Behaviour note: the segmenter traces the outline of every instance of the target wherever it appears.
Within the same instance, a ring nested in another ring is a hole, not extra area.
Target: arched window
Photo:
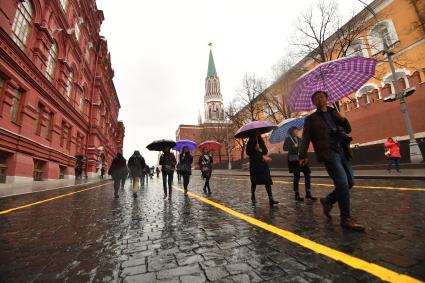
[[[23,50],[25,49],[28,38],[32,20],[32,10],[31,5],[28,0],[19,1],[18,7],[16,13],[13,23],[12,28],[12,38],[15,43]]]
[[[69,100],[70,100],[72,91],[73,78],[73,74],[74,73],[70,72],[67,78],[66,94],[66,98]]]
[[[358,56],[368,57],[368,53],[362,39],[360,38],[358,38],[352,41],[347,49],[346,55],[349,56],[353,55]]]
[[[369,44],[373,55],[374,55],[380,52],[384,49],[384,43],[389,47],[390,47],[399,41],[395,28],[391,20],[383,20],[375,25],[371,30],[368,35]]]
[[[393,95],[396,91],[394,84],[394,78],[392,74],[388,74],[387,77],[386,75],[382,81],[382,86],[387,85],[385,84],[390,84],[391,88],[391,93],[393,93]],[[407,77],[408,73],[404,70],[398,70],[395,72],[397,79],[403,78],[403,79],[405,83],[405,87],[408,88],[410,87],[409,82]]]
[[[80,112],[84,112],[84,90],[80,93],[79,102],[79,108]]]
[[[75,36],[77,41],[79,41],[81,33],[78,21],[76,21],[74,27]]]
[[[51,81],[54,77],[55,66],[57,54],[57,46],[55,42],[54,42],[49,50],[48,58],[46,66],[46,77]]]
[[[357,91],[356,96],[356,101],[358,105],[358,98],[360,98],[364,96],[365,94],[366,98],[366,103],[369,104],[370,102],[370,98],[368,94],[370,92],[377,88],[376,86],[372,85],[365,85]]]
[[[68,4],[68,0],[60,0],[60,3],[63,10],[66,11],[67,6]]]

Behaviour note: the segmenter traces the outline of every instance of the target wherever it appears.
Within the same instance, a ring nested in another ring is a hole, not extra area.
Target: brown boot
[[[333,207],[333,205],[331,204],[326,203],[326,199],[324,198],[320,198],[320,203],[322,204],[323,210],[323,211],[325,215],[328,219],[331,219],[332,217],[330,214],[331,211]]]
[[[359,224],[356,223],[354,219],[349,217],[350,218],[348,218],[341,220],[341,225],[342,227],[350,230],[359,231],[364,231],[365,229],[364,227]]]

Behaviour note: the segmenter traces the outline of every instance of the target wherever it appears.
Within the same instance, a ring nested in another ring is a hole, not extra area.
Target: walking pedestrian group
[[[316,107],[316,111],[305,118],[302,138],[300,138],[300,128],[293,126],[287,130],[288,136],[284,139],[283,150],[288,152],[287,158],[289,172],[293,174],[293,189],[296,203],[304,201],[299,192],[299,183],[302,172],[305,179],[305,199],[313,201],[318,200],[312,195],[311,184],[311,170],[308,164],[307,151],[311,142],[318,161],[324,163],[327,172],[334,183],[334,190],[325,197],[320,199],[324,215],[331,220],[331,211],[337,202],[340,210],[340,223],[342,227],[353,230],[363,231],[364,227],[357,223],[351,215],[350,190],[354,184],[354,180],[349,145],[352,139],[349,135],[351,131],[350,122],[334,108],[327,105],[328,94],[323,91],[316,91],[311,98],[312,102]],[[246,153],[249,158],[249,167],[251,186],[251,202],[256,205],[256,191],[257,185],[264,185],[267,193],[270,207],[280,203],[273,198],[272,188],[273,182],[270,173],[268,151],[262,136],[263,131],[255,128],[246,131],[238,137],[239,130],[235,137],[240,138],[249,138],[246,147]],[[177,168],[178,177],[183,179],[184,194],[187,195],[190,179],[192,172],[193,157],[188,146],[182,146],[179,154],[178,163],[169,146],[164,146],[159,160],[160,168],[156,167],[157,178],[162,172],[164,199],[171,199],[172,193],[173,175]],[[141,180],[147,182],[152,172],[137,149],[128,161],[128,171],[125,159],[120,152],[113,160],[108,172],[114,180],[114,195],[118,199],[118,190],[123,187],[128,174],[131,174],[133,195],[136,199]],[[212,170],[213,159],[209,152],[208,147],[203,147],[198,162],[202,177],[205,181],[203,188],[204,194],[211,194],[210,181]],[[390,137],[385,144],[385,154],[388,158],[388,171],[389,173],[394,162],[397,172],[400,172],[399,161],[401,156],[399,144]]]

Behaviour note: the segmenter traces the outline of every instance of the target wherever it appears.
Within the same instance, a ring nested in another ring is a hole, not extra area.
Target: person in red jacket
[[[400,161],[401,157],[400,150],[400,146],[398,142],[393,140],[390,136],[385,143],[384,147],[385,151],[385,155],[386,155],[388,159],[388,163],[387,168],[388,173],[391,173],[392,165],[394,163],[397,172],[400,173]]]

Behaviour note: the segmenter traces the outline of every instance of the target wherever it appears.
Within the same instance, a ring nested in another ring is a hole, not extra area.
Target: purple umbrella
[[[183,148],[184,147],[186,146],[190,149],[188,150],[193,150],[195,149],[197,145],[196,142],[195,142],[191,140],[178,140],[177,142],[176,140],[176,145],[173,149],[177,151],[181,151]]]
[[[261,134],[266,133],[272,130],[277,127],[274,123],[267,121],[253,121],[243,126],[236,132],[235,137],[236,138],[247,138],[256,132],[258,132]]]
[[[287,102],[290,108],[294,111],[308,111],[316,108],[310,99],[313,93],[320,90],[328,93],[328,102],[333,103],[356,91],[375,74],[376,59],[370,58],[366,58],[359,56],[350,56],[320,64],[296,80],[287,98]]]

